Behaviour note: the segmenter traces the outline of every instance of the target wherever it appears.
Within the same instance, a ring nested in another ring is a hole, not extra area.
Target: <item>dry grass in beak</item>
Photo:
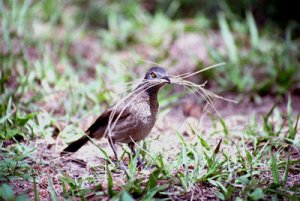
[[[204,88],[207,82],[206,80],[203,84],[196,84],[190,81],[184,79],[195,75],[196,75],[208,70],[219,67],[225,65],[225,63],[220,63],[205,68],[200,70],[193,73],[186,73],[179,75],[173,76],[169,76],[171,80],[172,84],[177,84],[182,86],[189,90],[192,93],[197,96],[201,97],[206,101],[208,106],[210,106],[221,118],[221,116],[214,106],[213,99],[215,98],[234,103],[238,103],[236,101],[222,97]]]
[[[121,116],[128,106],[130,106],[135,99],[144,92],[151,88],[166,82],[165,81],[165,80],[158,79],[156,80],[143,80],[141,85],[137,87],[131,92],[127,94],[126,94],[114,105],[108,121],[108,125],[105,131],[104,136],[111,136],[111,134]],[[137,83],[140,83],[140,80],[136,80],[134,81],[127,84],[127,85],[129,89],[125,90],[127,91],[131,88],[135,87]],[[125,102],[126,104],[121,111],[117,117],[115,119],[116,113],[116,112],[120,106],[124,104]]]
[[[143,87],[136,87],[142,81],[138,80],[134,80],[134,81],[127,83],[127,88],[124,95],[113,107],[114,108],[109,118],[108,125],[105,132],[104,136],[108,135],[109,137],[112,132],[122,114],[129,105],[141,94],[145,91],[157,85],[161,84],[165,82],[164,80],[143,80]],[[213,99],[219,99],[230,102],[236,103],[236,101],[225,98],[214,93],[204,88],[207,81],[202,84],[196,84],[192,82],[184,79],[198,74],[199,74],[205,71],[225,65],[225,63],[218,63],[220,64],[213,65],[195,72],[191,73],[186,73],[179,75],[173,76],[175,75],[171,75],[167,76],[170,78],[172,84],[176,84],[184,87],[194,94],[194,95],[202,97],[207,103],[207,106],[210,106],[221,118],[221,116],[214,106]],[[119,107],[126,102],[127,103],[117,117],[115,119],[116,112]],[[125,93],[131,90],[133,90],[129,93]]]

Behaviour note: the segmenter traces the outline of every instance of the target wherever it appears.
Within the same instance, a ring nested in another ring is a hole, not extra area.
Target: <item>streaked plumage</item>
[[[133,142],[138,142],[144,139],[149,134],[155,123],[159,105],[158,103],[157,96],[159,89],[166,83],[170,83],[170,81],[166,74],[166,72],[163,68],[157,67],[153,67],[147,71],[143,81],[133,92],[127,99],[120,104],[109,108],[99,116],[93,124],[87,129],[86,134],[92,138],[102,138],[104,135],[109,122],[109,118],[112,118],[111,124],[112,126],[117,118],[118,119],[115,125],[106,137],[107,137],[116,156],[117,157],[116,151],[114,147],[114,143],[128,143],[134,153]],[[66,148],[64,149],[63,153],[76,151],[89,140],[87,136],[83,136],[82,138],[72,143]],[[149,88],[149,84],[156,85]],[[114,110],[115,114],[111,117],[110,117]]]

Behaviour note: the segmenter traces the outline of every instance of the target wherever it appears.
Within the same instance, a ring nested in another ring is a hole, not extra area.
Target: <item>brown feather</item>
[[[110,108],[110,109],[102,113],[90,127],[86,130],[86,134],[90,136],[91,137],[99,138],[103,137],[104,133],[105,130],[108,124],[109,119],[112,111],[113,111],[113,108]],[[63,150],[62,155],[66,154],[68,152],[75,152],[83,146],[89,139],[87,136],[84,136],[79,139],[75,141],[70,144]],[[122,113],[118,120],[121,120],[129,116],[130,114],[130,112],[126,109],[122,112],[121,110],[117,110],[113,118],[112,122],[114,122],[118,117],[120,113],[121,111]]]

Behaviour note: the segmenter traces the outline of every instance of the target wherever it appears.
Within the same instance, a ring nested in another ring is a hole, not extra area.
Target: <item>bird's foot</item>
[[[140,170],[144,168],[146,163],[139,157],[138,156],[137,161],[136,167]]]
[[[141,166],[144,162],[143,161],[139,156],[137,159],[137,166]]]
[[[117,169],[126,170],[127,168],[127,167],[122,160],[114,159],[111,160],[112,163],[110,164],[114,164]]]

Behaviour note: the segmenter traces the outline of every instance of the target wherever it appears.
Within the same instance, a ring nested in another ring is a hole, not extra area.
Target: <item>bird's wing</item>
[[[87,134],[91,136],[100,128],[107,128],[105,127],[109,124],[108,123],[110,116],[111,115],[113,110],[115,110],[115,113],[112,120],[112,124],[118,117],[118,121],[122,119],[124,119],[131,115],[131,113],[128,107],[123,111],[123,109],[121,108],[117,108],[111,107],[100,115],[96,120],[86,131]],[[119,116],[120,114],[120,118]]]

